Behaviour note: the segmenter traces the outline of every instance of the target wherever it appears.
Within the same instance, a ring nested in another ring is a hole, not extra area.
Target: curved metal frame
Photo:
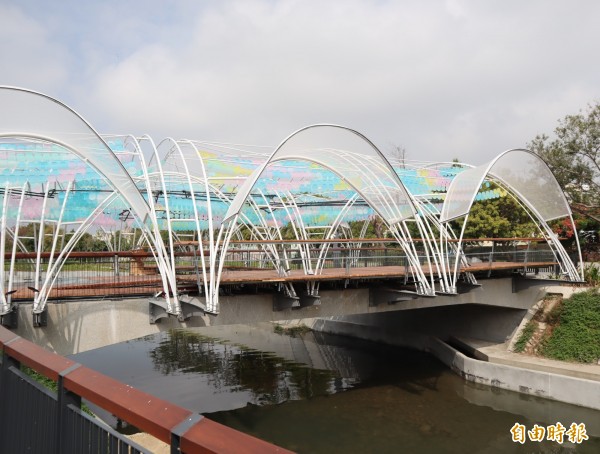
[[[436,292],[455,293],[459,267],[466,264],[462,243],[469,211],[484,180],[491,179],[507,189],[526,209],[547,239],[549,245],[570,280],[579,280],[580,276],[538,209],[521,191],[494,173],[494,165],[511,151],[526,152],[545,162],[528,150],[507,150],[485,165],[465,171],[481,173],[477,188],[469,194],[468,209],[462,214],[463,222],[457,243],[451,242],[456,237],[449,224],[448,209],[453,200],[453,191],[467,175],[454,177],[440,214],[424,194],[412,194],[390,162],[371,141],[355,130],[338,125],[318,124],[299,129],[282,141],[269,156],[253,152],[247,153],[253,158],[250,175],[214,176],[200,148],[209,143],[168,138],[156,145],[150,137],[121,136],[129,153],[138,159],[137,174],[130,173],[104,139],[74,110],[51,97],[25,89],[0,86],[0,90],[12,90],[54,103],[69,114],[65,119],[77,121],[73,129],[83,128],[100,148],[91,152],[58,130],[55,134],[20,130],[0,131],[0,138],[34,139],[56,144],[90,166],[113,191],[79,226],[58,257],[54,260],[58,236],[52,238],[49,268],[43,283],[40,274],[41,247],[36,258],[35,285],[39,289],[34,300],[34,314],[43,311],[56,277],[71,250],[103,209],[119,197],[128,205],[157,263],[168,313],[182,317],[182,311],[177,290],[174,228],[176,221],[170,208],[169,185],[182,186],[192,201],[193,219],[183,219],[195,224],[202,271],[202,283],[198,282],[199,289],[204,292],[207,312],[219,312],[219,288],[226,256],[232,239],[245,226],[252,230],[252,235],[263,240],[283,240],[280,228],[281,215],[285,214],[297,239],[307,239],[309,235],[300,207],[303,198],[291,191],[274,190],[270,195],[255,187],[269,166],[286,161],[300,161],[315,164],[338,176],[355,193],[342,199],[343,206],[321,231],[323,238],[331,240],[356,201],[361,199],[382,218],[389,231],[406,254],[407,268],[419,295],[434,296]],[[306,244],[299,245],[303,271],[307,274],[321,274],[330,245],[324,242],[315,258],[310,255],[317,250]],[[263,257],[284,276],[288,273],[290,262],[288,251],[273,244],[261,245]],[[49,186],[45,187],[39,223],[42,232],[47,221],[61,225],[71,186],[69,182],[60,211],[54,214],[56,219],[46,219]],[[158,211],[153,191],[157,184],[164,198],[166,227],[170,232],[167,248],[161,236]],[[243,180],[233,197],[223,192],[212,180]],[[221,223],[215,221],[212,201],[213,197],[229,206]],[[15,252],[18,245],[19,218],[17,216],[8,286],[11,291]],[[205,236],[200,221],[200,196],[205,197],[208,228]],[[315,132],[304,138],[321,156],[301,152],[302,134]],[[411,234],[409,222],[414,224],[422,242],[422,257]],[[307,295],[317,296],[318,284],[313,281],[307,284]],[[349,149],[338,148],[332,143],[339,138],[349,141]],[[3,232],[8,228],[5,205],[0,225]],[[1,311],[9,310],[10,300],[2,294]],[[322,131],[326,144],[321,148],[314,144]],[[294,287],[288,283],[285,287],[286,295],[296,297]],[[11,189],[7,181],[3,204],[7,205]],[[0,250],[4,251],[6,239],[4,233],[0,242]],[[315,128],[335,128],[329,137],[325,129],[320,132]],[[0,276],[0,288],[4,292],[4,272]],[[147,145],[151,156],[145,156],[142,148]],[[262,156],[266,159],[254,167],[257,158]],[[244,206],[249,206],[252,212],[241,213]],[[476,283],[475,278],[467,273],[469,282]],[[165,164],[173,164],[176,170],[170,171]],[[220,147],[238,147],[230,144],[219,144]],[[357,150],[365,151],[365,156],[357,155]],[[209,254],[208,260],[204,256],[205,246]],[[478,183],[473,179],[468,187]],[[569,208],[563,193],[563,203]],[[352,251],[346,260],[352,261]],[[276,208],[284,208],[276,215]],[[22,190],[20,207],[24,199]],[[555,179],[549,183],[557,186]]]
[[[525,152],[544,165],[552,179],[549,183],[555,185],[554,189],[559,191],[562,195],[568,218],[575,229],[575,224],[573,220],[571,211],[563,192],[544,160],[529,150],[523,149],[511,149],[503,152],[488,163],[473,169],[475,171],[482,171],[478,184],[473,186],[467,209],[450,216],[446,207],[453,202],[452,197],[453,189],[461,184],[461,175],[457,176],[452,182],[447,194],[441,214],[441,223],[446,225],[453,220],[464,217],[459,237],[458,250],[459,255],[462,254],[462,241],[470,210],[474,202],[480,187],[486,179],[497,180],[533,213],[537,221],[536,223],[547,239],[549,245],[560,258],[559,262],[561,267],[570,280],[578,280],[583,279],[582,257],[578,238],[575,230],[575,235],[579,257],[579,262],[581,267],[580,272],[576,270],[558,238],[552,233],[547,225],[547,220],[542,216],[537,208],[519,189],[509,184],[500,176],[494,174],[494,167],[500,159],[512,152]],[[456,287],[459,260],[457,259],[453,270],[452,285]]]
[[[393,199],[388,187],[381,180],[372,167],[366,164],[348,151],[334,150],[339,158],[354,166],[354,169],[360,171],[364,180],[371,183],[369,187],[375,188],[389,209],[388,213],[382,212],[365,191],[348,180],[343,172],[322,160],[307,157],[301,154],[288,154],[284,156],[278,156],[279,151],[294,137],[312,128],[338,128],[357,136],[373,149],[380,160],[374,163],[384,169],[395,184],[394,188],[404,195],[402,202],[410,207],[411,212],[426,243],[430,244],[431,239],[418,218],[418,211],[413,202],[413,198],[402,182],[389,162],[373,143],[357,131],[337,125],[325,124],[319,124],[302,128],[288,136],[275,150],[264,164],[257,169],[253,173],[246,181],[232,202],[224,220],[224,224],[234,218],[233,224],[237,219],[245,201],[247,201],[254,186],[268,166],[280,161],[293,160],[312,162],[330,170],[348,183],[382,218],[388,226],[396,239],[405,252],[410,263],[410,270],[417,283],[417,293],[433,296],[435,292],[434,281],[434,271],[429,254],[431,249],[427,250],[426,259],[429,264],[429,279],[425,274],[419,260],[418,255],[404,222],[407,218],[401,214],[399,202]],[[438,272],[445,272],[440,267],[436,267]],[[397,213],[396,217],[391,217],[390,213]],[[229,244],[226,236],[225,244]]]

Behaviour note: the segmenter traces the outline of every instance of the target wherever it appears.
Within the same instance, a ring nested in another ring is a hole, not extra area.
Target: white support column
[[[8,211],[8,203],[11,190],[8,182],[5,182],[2,197],[2,216],[0,220],[0,254],[2,254],[2,265],[0,268],[0,314],[4,315],[10,311],[10,307],[6,298],[7,296],[7,290],[5,287],[5,274],[4,263],[6,240],[7,235],[6,235]]]
[[[15,263],[17,248],[19,241],[19,228],[23,204],[25,197],[25,189],[27,186],[26,182],[21,189],[21,193],[14,230],[15,229],[13,236],[12,235],[13,244],[11,256],[9,272],[8,285],[6,291],[6,302],[9,308],[10,308],[12,301],[12,296],[14,277],[15,267]],[[5,279],[1,279],[0,282],[3,283]],[[4,290],[2,293],[4,294]]]
[[[45,240],[45,230],[46,208],[49,192],[49,187],[47,183],[44,193],[44,197],[40,219],[37,246],[37,251],[34,280],[33,284],[34,294],[33,307],[35,308],[39,303],[38,296],[40,288],[41,266],[41,255],[44,248]]]
[[[38,314],[43,312],[49,296],[61,269],[73,249],[81,238],[87,231],[94,221],[119,195],[114,192],[103,200],[97,208],[85,219],[67,242],[63,249],[60,251],[59,255],[54,262],[53,272],[48,274],[51,278],[45,280],[44,285],[38,290],[39,297],[36,305],[33,309],[34,314]]]
[[[324,238],[328,240],[332,239],[337,232],[337,230],[343,219],[349,210],[354,204],[358,198],[358,194],[354,194],[347,202],[342,209],[338,214],[334,220]],[[315,269],[315,274],[321,274],[328,251],[332,243],[327,242],[322,245]]]

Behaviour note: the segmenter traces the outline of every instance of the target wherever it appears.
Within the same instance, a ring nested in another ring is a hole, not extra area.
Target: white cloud
[[[460,0],[446,0],[445,4],[446,8],[451,15],[455,17],[463,17],[467,15],[467,8],[464,2]]]
[[[165,136],[275,144],[296,129],[315,122],[332,122],[357,128],[383,149],[394,143],[406,147],[409,158],[451,159],[455,157],[479,163],[510,147],[522,147],[539,132],[551,132],[558,119],[599,98],[600,63],[595,56],[600,33],[594,23],[600,8],[594,1],[571,4],[544,1],[488,3],[472,1],[404,2],[355,0],[326,2],[256,0],[205,2],[170,2],[171,10],[157,1],[134,13],[133,2],[108,2],[97,8],[81,23],[69,23],[68,9],[51,16],[68,29],[49,35],[38,16],[27,19],[38,27],[37,52],[47,54],[39,42],[52,47],[69,71],[80,75],[66,82],[60,66],[46,58],[53,86],[44,85],[32,59],[23,56],[25,71],[16,75],[26,86],[59,87],[57,92],[103,132],[151,133],[156,139]],[[60,35],[63,40],[61,49],[51,42]]]
[[[41,22],[25,14],[16,7],[0,3],[0,84],[24,87],[49,92],[58,90],[68,82],[68,53],[63,46],[53,41],[49,31]]]

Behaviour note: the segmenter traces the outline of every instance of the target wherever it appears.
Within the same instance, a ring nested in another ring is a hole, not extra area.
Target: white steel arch
[[[546,164],[530,151],[519,149],[506,151],[484,166],[457,171],[455,163],[446,163],[443,177],[423,191],[420,170],[427,169],[433,176],[432,165],[406,165],[403,159],[395,168],[373,143],[357,131],[339,125],[317,124],[300,129],[289,136],[268,155],[258,148],[247,152],[241,145],[183,140],[167,138],[156,144],[150,137],[116,136],[122,143],[103,138],[76,112],[53,98],[25,89],[0,86],[0,138],[32,139],[58,145],[66,152],[84,162],[96,180],[96,187],[111,193],[96,207],[85,205],[86,215],[79,214],[76,222],[62,222],[73,183],[63,178],[62,206],[48,202],[50,188],[37,180],[38,200],[43,202],[38,222],[43,236],[45,222],[51,222],[56,229],[70,223],[80,225],[61,251],[56,236],[52,237],[48,271],[44,278],[40,272],[41,249],[37,249],[34,313],[42,312],[57,274],[77,241],[113,201],[116,206],[122,201],[138,223],[156,261],[163,289],[165,312],[183,318],[187,309],[177,294],[176,258],[174,237],[178,228],[196,231],[202,271],[197,270],[199,293],[204,292],[207,312],[219,313],[219,289],[225,258],[234,234],[240,238],[247,227],[252,238],[261,240],[261,263],[266,263],[284,277],[289,274],[295,252],[276,245],[283,240],[282,227],[287,220],[293,231],[290,238],[305,240],[318,231],[326,241],[320,251],[303,240],[297,244],[304,274],[319,274],[323,268],[331,242],[348,212],[360,205],[369,215],[374,211],[383,221],[404,252],[415,295],[434,296],[437,292],[455,294],[459,267],[467,265],[461,246],[468,214],[484,180],[489,179],[505,189],[522,204],[543,233],[555,257],[570,280],[579,280],[580,276],[546,221],[568,216],[574,225],[567,201]],[[18,245],[21,206],[15,219],[7,215],[8,198],[21,194],[20,207],[23,203],[24,179],[11,179],[7,167],[1,170],[6,177],[4,197],[0,199],[2,209],[0,249],[4,252],[8,243],[6,232],[13,236],[12,257],[7,283],[0,275],[0,316],[11,309],[10,294],[15,252]],[[307,225],[308,199],[327,191],[313,192],[313,176],[306,177],[310,185],[298,184],[286,186],[286,175],[294,174],[294,166],[302,172],[311,171],[344,187],[317,209],[327,211],[326,223]],[[464,219],[457,243],[450,221]],[[317,296],[319,283],[307,283],[308,296]],[[293,285],[287,281],[284,289],[288,297],[296,297]],[[285,163],[283,176],[271,177],[281,170],[276,163]],[[466,272],[468,283],[475,284],[475,277]],[[128,154],[138,160],[134,165]],[[169,238],[162,239],[166,229]]]
[[[0,137],[30,138],[58,144],[90,165],[105,179],[106,183],[128,203],[141,228],[146,229],[156,253],[159,266],[166,267],[166,250],[161,238],[156,229],[147,229],[146,221],[154,223],[149,205],[139,191],[134,181],[110,148],[90,124],[71,108],[57,100],[41,93],[17,87],[0,86]],[[44,311],[45,301],[34,301],[34,314]],[[166,287],[165,292],[168,304],[170,307],[169,294],[173,290]],[[176,300],[176,291],[173,296]]]
[[[438,275],[442,276],[441,282],[446,283],[446,271],[440,264],[431,245],[433,241],[419,216],[411,195],[383,154],[366,137],[354,130],[337,125],[319,124],[303,128],[293,133],[280,144],[265,163],[254,171],[244,183],[233,200],[223,221],[235,224],[245,202],[249,197],[252,189],[268,165],[285,160],[296,160],[313,162],[326,168],[335,173],[344,180],[377,212],[390,228],[392,233],[405,252],[417,286],[417,294],[435,296],[435,280]],[[414,217],[425,246],[425,258],[428,270],[424,271],[405,221]],[[230,235],[225,235],[223,242],[223,251],[227,251]],[[219,269],[218,279],[221,273]]]
[[[415,215],[415,210],[408,192],[385,157],[371,141],[357,131],[342,126],[329,124],[316,124],[299,129],[286,138],[275,150],[268,159],[247,178],[234,199],[225,217],[224,222],[239,213],[250,192],[268,165],[279,161],[296,159],[314,162],[336,173],[356,190],[378,213],[390,226]],[[363,158],[357,161],[357,157]]]
[[[552,248],[565,274],[572,280],[583,279],[583,270],[577,271],[557,237],[548,226],[547,222],[558,218],[568,217],[575,229],[571,211],[565,196],[556,179],[543,159],[531,151],[524,149],[511,149],[501,153],[491,161],[486,164],[463,171],[453,179],[449,188],[441,211],[440,222],[447,225],[450,221],[464,218],[459,239],[459,250],[463,250],[461,245],[470,210],[479,190],[485,179],[491,179],[504,187],[518,199],[533,215],[538,226]],[[459,261],[456,259],[453,276],[453,285],[456,285]],[[579,256],[579,261],[582,267],[582,259],[578,239],[575,233]]]

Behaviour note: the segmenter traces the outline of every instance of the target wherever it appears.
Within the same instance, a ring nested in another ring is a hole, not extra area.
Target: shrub
[[[560,360],[584,362],[596,362],[600,357],[600,295],[597,290],[591,290],[575,294],[563,302],[559,324],[554,330],[552,334],[544,343],[542,347],[542,353],[546,356]]]
[[[561,302],[556,303],[554,307],[546,314],[546,322],[551,325],[553,326],[557,325],[560,321],[563,310],[564,305],[563,301],[559,301]]]
[[[523,352],[527,344],[531,338],[537,327],[537,323],[533,320],[529,320],[521,332],[519,337],[514,346],[514,352]]]
[[[600,270],[599,265],[595,263],[592,263],[585,266],[584,271],[584,279],[589,285],[598,286],[600,283]]]

